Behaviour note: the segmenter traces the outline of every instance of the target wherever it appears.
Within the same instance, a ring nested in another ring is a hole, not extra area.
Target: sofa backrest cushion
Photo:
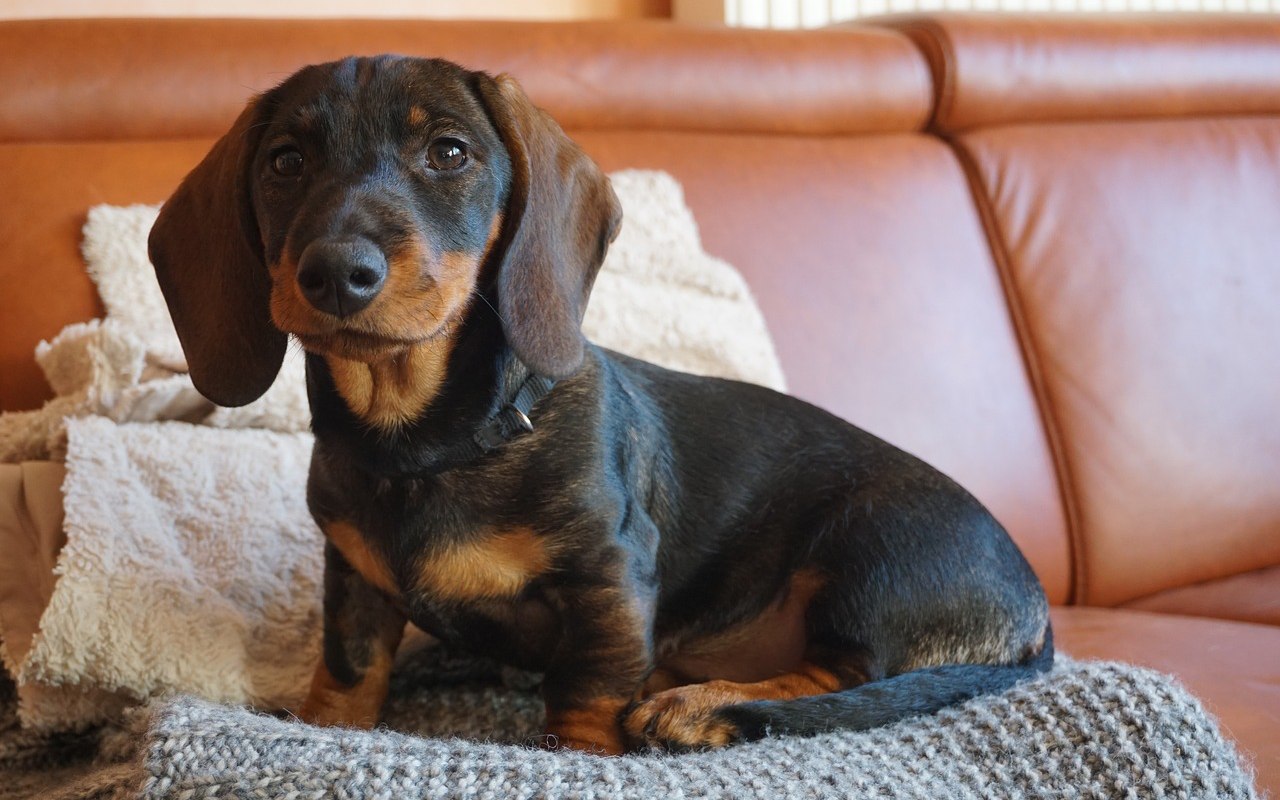
[[[929,60],[936,96],[931,128],[949,134],[1008,124],[1280,113],[1280,49],[1280,17],[1264,14],[1015,14],[999,13],[908,15],[877,20],[877,24],[900,31],[912,38]]]
[[[932,52],[945,52],[950,99],[932,126],[952,140],[971,174],[1007,284],[1057,450],[1076,547],[1076,599],[1109,606],[1178,586],[1280,564],[1280,312],[1280,23],[1226,19],[1195,28],[1182,21],[1057,25],[1041,37],[1032,25],[944,17],[905,27]],[[1105,72],[1085,58],[1100,52]]]

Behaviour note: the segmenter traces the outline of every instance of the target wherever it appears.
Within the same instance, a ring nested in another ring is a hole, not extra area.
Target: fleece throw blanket
[[[305,489],[312,437],[254,429],[223,430],[174,422],[119,425],[100,416],[69,420],[68,477],[64,484],[66,542],[59,559],[60,576],[21,676],[45,683],[79,683],[140,698],[168,691],[192,692],[214,700],[272,708],[297,706],[318,656],[323,541],[306,508]]]
[[[833,733],[807,739],[777,738],[716,751],[679,755],[644,754],[610,758],[534,748],[542,721],[535,676],[500,670],[495,665],[452,658],[436,649],[403,666],[394,679],[385,728],[369,732],[316,728],[190,697],[160,699],[133,721],[133,734],[120,737],[139,744],[132,756],[73,781],[47,797],[188,800],[215,798],[350,798],[360,800],[411,798],[723,798],[751,799],[885,797],[947,800],[954,798],[1255,798],[1250,773],[1197,701],[1171,679],[1152,671],[1114,663],[1061,661],[1052,672],[1003,693],[875,731]]]

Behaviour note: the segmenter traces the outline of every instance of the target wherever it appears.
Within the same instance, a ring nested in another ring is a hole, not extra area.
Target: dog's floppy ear
[[[512,164],[511,192],[500,242],[506,244],[497,280],[498,301],[506,338],[518,356],[534,373],[561,379],[576,371],[583,359],[584,338],[580,328],[591,286],[621,222],[621,208],[608,179],[547,113],[535,107],[515,80],[504,75],[495,78],[478,73],[479,94],[508,151]]]
[[[230,130],[184,180],[162,208],[148,239],[149,254],[188,362],[192,382],[201,393],[222,406],[240,406],[255,400],[271,386],[282,362],[288,338],[272,324],[269,310],[270,282],[249,197],[249,172],[260,136],[257,123],[259,102],[255,100],[243,111]]]

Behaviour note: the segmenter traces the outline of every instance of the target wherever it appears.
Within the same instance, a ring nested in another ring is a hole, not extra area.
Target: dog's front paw
[[[324,727],[344,727],[366,729],[372,729],[378,722],[378,708],[354,704],[341,697],[313,693],[296,712],[298,719],[309,724]]]
[[[560,747],[603,755],[621,755],[626,749],[619,718],[626,701],[620,699],[604,698],[578,708],[547,710],[546,744],[551,747]]]
[[[623,726],[632,746],[638,748],[648,747],[677,751],[699,750],[725,746],[739,741],[743,738],[737,726],[721,713],[722,709],[737,702],[735,695],[727,690],[731,684],[724,681],[713,681],[708,683],[688,685],[660,692],[638,703],[626,714]]]
[[[307,697],[296,713],[299,719],[310,724],[325,727],[348,727],[372,729],[378,722],[382,705],[387,693],[385,677],[367,675],[361,681],[349,686],[343,684],[333,677],[323,662],[317,668]]]

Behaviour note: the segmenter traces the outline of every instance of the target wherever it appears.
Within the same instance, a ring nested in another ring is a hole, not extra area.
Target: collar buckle
[[[526,410],[549,392],[555,383],[543,377],[530,374],[522,384],[514,397],[501,408],[498,413],[473,435],[472,440],[482,453],[488,453],[498,448],[517,435],[533,432],[534,426]]]

